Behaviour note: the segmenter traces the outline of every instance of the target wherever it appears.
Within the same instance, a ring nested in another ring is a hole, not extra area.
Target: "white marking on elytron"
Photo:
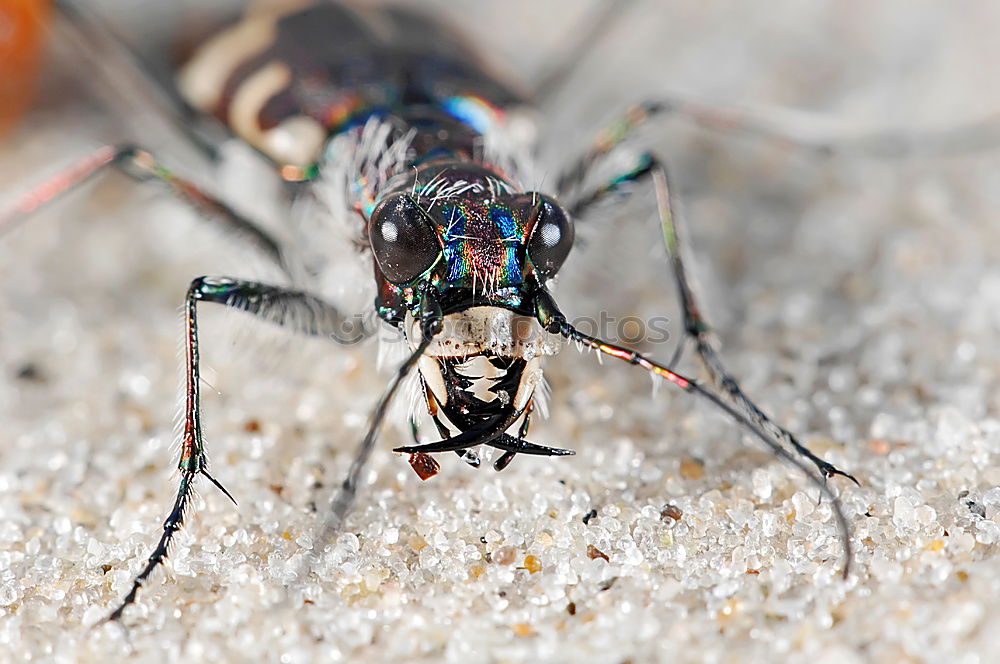
[[[180,71],[177,80],[178,89],[187,101],[194,107],[205,112],[211,112],[220,101],[227,82],[237,67],[270,47],[275,41],[277,16],[260,14],[246,19],[223,31],[203,45]]]
[[[266,137],[259,124],[259,112],[270,99],[288,85],[292,78],[292,72],[287,65],[279,61],[274,61],[262,67],[247,78],[237,89],[230,103],[228,121],[233,130],[251,145],[263,150]]]
[[[279,163],[305,167],[315,163],[319,156],[327,137],[328,132],[319,122],[310,117],[300,115],[287,118],[275,127],[264,132],[261,149]]]

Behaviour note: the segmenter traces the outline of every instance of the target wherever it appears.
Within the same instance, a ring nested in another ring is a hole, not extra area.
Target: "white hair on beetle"
[[[393,124],[378,118],[371,118],[364,125],[332,137],[324,150],[318,178],[308,185],[311,195],[297,197],[290,218],[280,231],[281,238],[290,237],[290,249],[304,265],[304,275],[294,275],[297,285],[320,295],[342,310],[345,315],[358,314],[362,324],[378,326],[377,369],[394,368],[404,361],[409,351],[405,336],[390,325],[376,321],[372,305],[376,295],[371,253],[367,249],[367,231],[363,211],[370,208],[395,177],[410,177],[405,169],[415,131],[392,140]],[[481,151],[476,157],[511,180],[514,189],[523,189],[523,181],[537,179],[530,154],[530,140],[525,128],[530,124],[522,119],[518,123],[493,122],[482,138]],[[258,213],[275,209],[276,196],[273,185],[263,186],[263,179],[253,159],[240,154],[240,148],[233,148],[227,159],[231,194],[242,201],[244,210]],[[399,422],[424,410],[418,372],[414,370],[401,386],[404,397],[397,400],[390,409],[389,418]],[[543,382],[537,390],[536,407],[543,414],[547,386]],[[458,196],[465,192],[453,186],[446,191],[436,192],[436,198]],[[489,187],[499,193],[511,193],[498,182]]]
[[[518,107],[504,113],[501,121],[492,123],[483,135],[483,162],[495,167],[509,177],[515,187],[523,191],[536,189],[533,185],[541,181],[539,170],[533,155],[537,131],[537,124],[530,109]]]

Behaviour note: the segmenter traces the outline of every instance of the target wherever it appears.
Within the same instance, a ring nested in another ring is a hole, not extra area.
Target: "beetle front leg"
[[[173,507],[164,523],[160,540],[123,600],[108,617],[108,621],[119,621],[127,607],[136,602],[138,593],[153,572],[165,562],[176,534],[182,526],[194,493],[194,483],[199,475],[203,475],[235,503],[235,499],[208,471],[208,460],[204,441],[200,405],[200,353],[197,316],[197,305],[201,302],[212,302],[247,312],[276,324],[288,327],[305,334],[328,337],[343,344],[358,342],[364,336],[339,311],[322,300],[308,293],[251,281],[214,277],[199,277],[192,282],[187,292],[184,308],[185,378],[184,423],[178,467],[182,476]]]

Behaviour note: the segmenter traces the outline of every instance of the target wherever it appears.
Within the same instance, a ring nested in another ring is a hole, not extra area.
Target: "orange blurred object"
[[[16,123],[30,104],[36,88],[46,27],[51,11],[51,0],[0,0],[0,133],[4,132]]]

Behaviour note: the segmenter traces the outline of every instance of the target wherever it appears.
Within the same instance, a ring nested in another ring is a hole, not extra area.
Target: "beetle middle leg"
[[[192,207],[217,227],[251,245],[291,277],[297,276],[282,244],[270,233],[194,183],[177,175],[165,166],[150,152],[133,144],[102,146],[45,181],[35,186],[8,206],[0,210],[0,234],[9,230],[54,200],[79,188],[88,182],[110,170],[116,170],[139,182],[152,180],[166,185],[174,195]]]
[[[684,261],[684,244],[677,207],[669,188],[667,171],[663,163],[652,153],[642,153],[633,168],[612,178],[609,183],[589,194],[574,204],[571,210],[575,215],[584,215],[589,208],[627,183],[638,182],[650,182],[654,190],[664,243],[668,251],[672,270],[677,287],[683,316],[685,338],[693,342],[696,353],[714,385],[749,418],[775,439],[789,446],[816,466],[825,479],[838,474],[858,483],[856,478],[817,456],[797,439],[795,435],[776,423],[748,398],[738,383],[725,367],[713,343],[711,329],[700,310],[689,280]],[[675,363],[679,358],[679,351],[671,362]]]

